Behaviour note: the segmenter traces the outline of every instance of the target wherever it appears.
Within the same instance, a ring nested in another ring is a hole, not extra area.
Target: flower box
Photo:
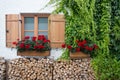
[[[49,56],[50,54],[51,47],[50,46],[50,40],[49,40],[43,35],[38,35],[38,37],[33,36],[33,37],[30,38],[29,36],[25,36],[24,39],[21,40],[17,39],[17,42],[13,42],[14,45],[16,45],[16,48],[18,52],[17,55],[22,56]]]
[[[49,56],[50,55],[50,51],[41,52],[35,51],[29,51],[19,52],[18,50],[17,55],[20,56]]]
[[[90,40],[86,41],[88,40],[76,40],[74,44],[62,44],[62,48],[66,48],[64,49],[69,50],[70,54],[70,56],[69,54],[70,58],[83,58],[92,57],[94,55],[94,51],[99,48],[96,44],[91,43],[91,41]]]
[[[78,58],[89,58],[90,56],[90,54],[86,54],[82,52],[73,52],[75,53],[70,53],[70,57],[71,59]]]

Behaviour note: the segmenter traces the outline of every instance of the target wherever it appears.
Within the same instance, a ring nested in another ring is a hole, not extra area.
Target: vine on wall
[[[109,48],[108,47],[110,40],[109,36],[110,28],[110,16],[111,18],[110,11],[111,11],[110,2],[109,0],[96,0],[95,7],[95,12],[94,16],[95,22],[97,26],[96,33],[97,31],[97,42],[100,48],[99,53],[104,53],[102,54],[106,53],[109,53]]]
[[[54,13],[62,13],[65,15],[66,21],[66,40],[65,38],[66,44],[71,45],[74,47],[76,46],[75,40],[76,42],[77,38],[78,40],[82,40],[86,39],[91,41],[95,43],[99,46],[99,50],[95,52],[96,54],[99,53],[104,53],[102,54],[111,53],[120,53],[120,42],[119,44],[120,38],[120,4],[120,0],[84,0],[50,0],[49,5],[53,4],[54,5],[56,6]]]
[[[120,0],[111,0],[111,23],[110,30],[111,28],[110,36],[111,40],[110,38],[110,47],[109,45],[110,52],[111,54],[115,54],[120,60]]]
[[[95,7],[94,4],[95,6],[95,0],[85,0],[87,1],[79,0],[58,0],[60,1],[56,0],[50,0],[49,4],[56,4],[57,7],[55,11],[53,12],[58,13],[63,13],[65,15],[66,23],[66,38],[65,40],[66,44],[71,45],[73,46],[71,47],[75,47],[77,44],[76,45],[76,40],[82,40],[87,39],[89,41],[96,43],[96,28],[97,28],[94,22],[94,16],[93,11]]]
[[[99,46],[99,51],[98,49],[95,53],[99,55],[93,59],[92,60],[92,66],[94,70],[95,74],[97,80],[107,80],[105,79],[113,80],[120,79],[119,73],[120,73],[119,65],[120,63],[113,55],[115,55],[120,58],[120,0],[50,0],[50,4],[56,4],[57,7],[55,11],[57,13],[62,13],[65,15],[66,21],[66,43],[72,45],[72,46],[76,46],[75,41],[78,39],[82,40],[85,39],[89,40],[95,43]],[[63,56],[68,57],[68,52],[66,49]],[[109,54],[110,52],[112,55],[112,56]]]

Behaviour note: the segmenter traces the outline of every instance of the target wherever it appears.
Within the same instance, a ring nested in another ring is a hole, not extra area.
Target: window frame
[[[41,31],[46,32],[47,31],[48,33],[48,40],[50,35],[49,34],[49,19],[48,22],[48,30],[42,30],[38,30],[38,25],[39,27],[38,23],[38,19],[39,17],[43,18],[47,18],[45,17],[49,18],[50,14],[51,13],[21,13],[21,18],[22,22],[21,27],[21,39],[24,39],[25,35],[25,31],[24,26],[25,22],[24,24],[24,18],[27,17],[33,17],[34,19],[34,28],[33,33],[34,31],[34,36],[38,37],[36,36],[38,36],[38,32],[40,31],[43,32]],[[29,33],[29,30],[28,31]]]

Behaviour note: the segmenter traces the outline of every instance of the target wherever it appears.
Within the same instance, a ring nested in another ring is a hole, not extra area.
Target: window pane
[[[40,18],[39,16],[38,23],[38,27],[39,25],[38,29],[41,30],[48,30],[48,18]]]
[[[26,17],[25,16],[24,21],[25,30],[34,30],[34,18],[32,17]]]
[[[34,36],[34,32],[25,32],[25,36],[30,36],[30,38]]]
[[[44,35],[48,40],[48,32],[38,32],[39,35]]]

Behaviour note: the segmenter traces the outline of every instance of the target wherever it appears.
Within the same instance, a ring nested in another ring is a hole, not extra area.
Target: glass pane
[[[32,17],[25,17],[24,20],[24,24],[25,30],[34,30],[34,18]]]
[[[48,18],[40,18],[39,16],[38,23],[38,27],[39,25],[38,29],[41,30],[48,30]]]
[[[30,36],[30,38],[34,36],[34,32],[25,32],[25,36]]]
[[[48,40],[48,32],[38,32],[39,35],[44,35]]]

